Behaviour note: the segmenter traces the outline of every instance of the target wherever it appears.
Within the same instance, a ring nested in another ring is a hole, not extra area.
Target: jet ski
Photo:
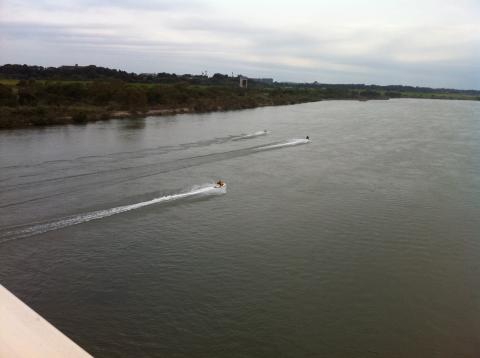
[[[224,181],[220,180],[216,182],[214,188],[222,188],[226,186],[226,183]]]

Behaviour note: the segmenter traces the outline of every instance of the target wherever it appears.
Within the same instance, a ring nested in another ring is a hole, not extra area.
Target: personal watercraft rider
[[[307,134],[306,139],[309,140],[309,136]]]
[[[216,187],[219,188],[223,187],[225,184],[222,180],[220,180],[216,182]]]

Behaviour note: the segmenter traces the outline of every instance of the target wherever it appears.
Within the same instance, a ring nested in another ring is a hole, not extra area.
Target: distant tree
[[[402,93],[394,91],[387,91],[386,94],[387,97],[392,98],[398,98],[402,97]]]
[[[1,84],[0,85],[0,105],[9,106],[15,106],[17,103],[17,98],[13,91],[11,87]]]
[[[153,86],[147,89],[147,100],[150,105],[159,105],[164,103],[165,101],[165,96],[164,89],[157,85],[158,86]]]
[[[127,87],[122,94],[125,99],[125,103],[127,107],[130,111],[138,112],[142,112],[146,111],[148,101],[146,93],[141,89],[137,87]]]
[[[381,97],[381,93],[377,91],[371,90],[366,90],[361,92],[361,95],[366,98],[376,98]]]
[[[126,86],[124,82],[119,80],[109,80],[105,81],[95,81],[89,84],[87,89],[88,95],[92,100],[94,104],[101,105],[106,105],[116,100],[120,99],[121,101],[125,99],[121,95],[125,89]]]
[[[36,105],[38,102],[35,85],[35,81],[31,80],[22,80],[17,83],[18,93],[18,101],[20,105]]]

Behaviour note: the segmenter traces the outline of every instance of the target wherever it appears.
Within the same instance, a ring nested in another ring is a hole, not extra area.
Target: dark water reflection
[[[426,357],[479,356],[480,319],[480,221],[480,103],[458,101],[394,100],[365,102],[337,101],[233,112],[101,122],[87,125],[0,132],[0,281],[95,356],[231,356]],[[186,198],[156,204],[20,238],[18,231],[174,194],[182,193],[221,177],[228,182],[228,194]],[[265,146],[308,136],[313,140],[310,144],[261,150]],[[272,132],[237,141],[240,136],[266,129]]]

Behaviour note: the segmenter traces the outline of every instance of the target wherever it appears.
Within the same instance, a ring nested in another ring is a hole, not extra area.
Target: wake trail
[[[274,144],[267,145],[254,149],[257,151],[269,150],[273,149],[277,149],[294,146],[306,144],[310,143],[310,139],[292,139],[287,141]]]
[[[143,168],[156,167],[160,164],[172,163],[167,161],[167,162],[152,163],[134,166],[125,167],[121,167],[103,170],[81,173],[50,178],[41,179],[17,184],[3,185],[0,189],[4,190],[26,188],[39,185],[45,183],[52,183],[66,180],[71,179],[94,176],[101,174],[118,172],[122,172],[126,170],[131,170],[135,169],[137,170]],[[234,150],[225,152],[216,153],[212,153],[173,160],[178,163],[191,160],[193,159],[208,157],[238,152],[244,152],[245,150],[258,148],[259,147],[264,147],[262,145],[241,149]],[[8,206],[9,205],[0,205],[0,208]]]
[[[234,137],[233,136],[232,141],[236,141],[248,139],[255,138],[261,136],[265,136],[269,134],[270,132],[266,130],[262,130],[264,131],[259,131],[247,134],[240,136]]]
[[[293,139],[283,142],[275,142],[265,145],[259,145],[246,148],[223,152],[212,153],[179,159],[167,162],[148,164],[132,167],[118,168],[111,170],[102,171],[86,174],[80,176],[89,176],[117,172],[131,171],[136,170],[135,174],[120,178],[115,179],[111,178],[91,182],[74,187],[70,187],[66,190],[57,190],[53,193],[45,195],[34,196],[24,200],[18,201],[5,202],[0,205],[1,209],[33,202],[82,191],[83,189],[104,184],[115,185],[131,181],[162,174],[215,162],[251,155],[259,152],[285,148],[309,143],[311,140],[303,139]],[[48,182],[69,179],[73,179],[68,177],[49,179]],[[20,184],[16,186],[17,191],[20,186],[25,186],[25,184]],[[140,168],[145,171],[139,171]]]
[[[42,161],[38,163],[15,165],[0,166],[0,169],[34,168],[52,164],[81,162],[92,159],[105,159],[113,160],[117,157],[124,155],[137,154],[166,154],[175,151],[179,151],[194,148],[209,146],[215,144],[223,144],[232,141],[243,139],[253,138],[259,136],[266,135],[271,132],[266,130],[242,135],[231,135],[193,142],[189,142],[175,145],[160,146],[129,151],[122,151],[96,155],[89,155],[81,156],[70,159],[62,159]]]
[[[144,158],[145,155],[163,155],[178,151],[189,150],[187,149],[209,146],[215,144],[223,144],[232,141],[244,140],[254,138],[261,136],[265,136],[271,132],[264,130],[242,135],[231,135],[223,137],[219,137],[208,140],[186,143],[175,146],[161,146],[153,148],[147,148],[135,151],[127,151],[98,155],[85,156],[77,157],[71,160],[66,160],[62,159],[29,165],[11,166],[2,168],[30,168],[39,167],[50,164],[67,163],[73,163],[66,168],[52,168],[48,167],[43,170],[51,173],[62,172],[66,170],[75,170],[87,164],[84,160],[89,159],[109,159],[109,163],[113,163],[122,156],[128,154],[140,154],[136,156],[132,156],[123,159],[133,159]],[[40,180],[27,181],[22,183],[17,183],[4,185],[2,189],[27,187],[41,183],[74,178],[96,175],[102,172],[111,171],[120,171],[126,169],[121,167],[108,170],[83,172],[71,175],[67,175],[51,177]],[[38,176],[38,172],[33,173],[19,174],[12,175],[5,178],[0,178],[0,182],[7,182],[15,179],[34,178]],[[106,164],[101,161],[96,164]]]
[[[24,238],[45,233],[51,231],[60,229],[94,220],[98,220],[118,214],[142,208],[151,205],[206,195],[220,195],[226,193],[226,186],[221,188],[217,188],[212,184],[207,184],[199,187],[195,187],[191,190],[187,192],[159,197],[148,201],[101,210],[91,212],[77,215],[50,222],[35,225],[22,229],[10,231],[4,233],[0,233],[0,244],[5,242]]]

